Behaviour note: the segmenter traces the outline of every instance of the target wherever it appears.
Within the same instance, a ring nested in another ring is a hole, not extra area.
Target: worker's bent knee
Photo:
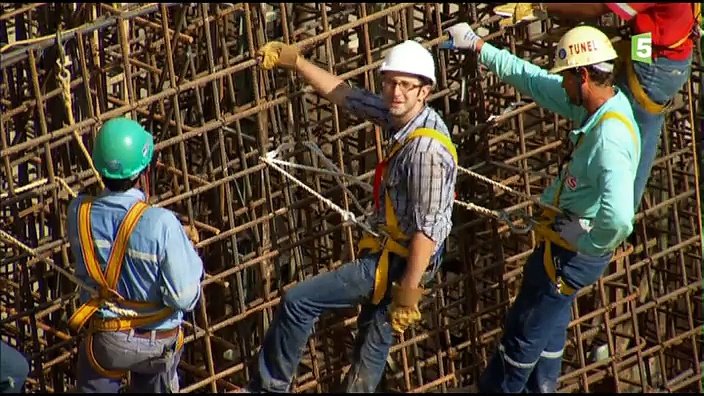
[[[310,289],[303,284],[300,284],[285,292],[281,299],[276,315],[286,323],[295,323],[295,325],[307,325],[322,314],[322,309],[313,300],[316,294],[312,294]]]

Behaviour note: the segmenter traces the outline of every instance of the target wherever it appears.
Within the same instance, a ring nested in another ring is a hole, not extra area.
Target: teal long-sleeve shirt
[[[182,225],[172,211],[158,207],[149,207],[137,224],[129,239],[125,257],[117,286],[117,292],[128,300],[146,301],[173,308],[176,312],[163,321],[143,327],[143,329],[167,330],[175,328],[183,322],[183,313],[194,309],[201,295],[201,281],[204,274],[202,261],[193,247],[184,230]],[[115,192],[105,191],[94,199],[91,210],[91,230],[94,241],[96,256],[103,272],[105,271],[107,260],[118,229],[129,208],[139,200],[145,200],[144,193],[136,189],[131,189],[124,192]],[[78,229],[78,208],[87,196],[81,195],[72,200],[69,205],[67,220],[69,241],[76,263],[76,276],[91,287],[97,288],[97,284],[89,275],[82,257]],[[110,310],[102,308],[95,314],[104,318],[116,318],[116,314]],[[91,296],[87,291],[81,289],[80,298],[81,303],[85,303]],[[154,309],[144,309],[142,313],[152,313]]]
[[[592,228],[579,238],[576,247],[580,253],[592,256],[601,256],[615,249],[632,231],[635,212],[634,201],[634,180],[640,157],[640,133],[634,118],[630,104],[626,96],[615,87],[616,94],[602,105],[594,114],[589,115],[584,108],[571,103],[562,85],[562,76],[547,71],[508,52],[484,43],[480,55],[480,61],[496,74],[500,79],[512,85],[523,94],[532,97],[538,105],[572,120],[581,127],[570,132],[569,138],[575,145],[582,134],[582,143],[574,150],[571,162],[564,168],[563,173],[541,194],[541,201],[553,205],[559,183],[565,180],[557,206],[589,221]],[[618,118],[601,119],[608,112],[617,112],[630,122],[632,131]]]

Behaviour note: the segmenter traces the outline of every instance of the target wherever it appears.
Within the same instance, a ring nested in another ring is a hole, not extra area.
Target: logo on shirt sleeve
[[[568,172],[567,171],[565,181],[565,185],[571,190],[575,190],[577,186],[578,182],[577,178],[573,175]]]

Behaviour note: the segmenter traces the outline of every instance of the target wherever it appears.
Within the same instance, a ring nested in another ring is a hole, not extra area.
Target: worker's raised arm
[[[163,257],[160,262],[160,269],[162,298],[165,305],[177,310],[192,311],[198,302],[201,292],[201,281],[203,277],[203,262],[196,252],[183,227],[176,217],[171,212],[165,212],[159,217],[163,231]]]
[[[629,21],[638,14],[657,4],[655,3],[540,3],[548,16],[555,16],[559,18],[595,18],[605,14],[611,11],[624,20]],[[534,3],[534,9],[539,4]]]
[[[578,19],[587,18],[595,18],[609,12],[608,4],[618,4],[616,3],[540,3],[548,16],[555,16],[561,18],[574,18]],[[534,6],[538,4],[533,2]]]
[[[293,70],[309,84],[313,87],[316,92],[332,103],[342,107],[360,118],[374,122],[382,127],[386,127],[388,116],[388,108],[382,98],[365,89],[355,88],[350,87],[346,82],[337,76],[315,65],[301,56],[297,47],[277,42],[269,42],[257,52],[260,64],[263,69],[268,70],[276,66]]]
[[[523,94],[531,96],[540,106],[570,119],[580,121],[586,116],[584,108],[571,104],[562,85],[562,76],[551,73],[516,56],[505,50],[500,50],[485,42],[475,33],[467,23],[461,23],[448,28],[452,40],[442,45],[445,48],[452,48],[472,50],[478,52],[480,62],[489,68],[503,81],[513,86]]]
[[[600,256],[616,248],[633,231],[633,221],[635,213],[634,200],[634,177],[636,171],[635,167],[628,165],[638,162],[638,158],[632,156],[638,156],[640,142],[634,143],[630,133],[620,120],[606,120],[601,127],[602,137],[595,147],[587,170],[588,174],[596,180],[600,195],[600,208],[595,217],[591,230],[577,239],[577,248],[582,253],[593,256]]]

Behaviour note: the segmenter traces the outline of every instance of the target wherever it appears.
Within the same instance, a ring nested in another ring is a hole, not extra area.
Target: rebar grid
[[[76,307],[77,286],[53,266],[72,271],[64,218],[69,199],[80,191],[96,194],[101,188],[79,142],[90,149],[95,133],[103,121],[122,114],[139,120],[155,134],[160,157],[149,193],[151,203],[174,210],[184,222],[194,224],[201,234],[200,251],[208,274],[199,308],[189,318],[181,371],[182,391],[228,391],[244,383],[281,292],[304,278],[333,269],[353,256],[359,229],[342,225],[339,215],[259,161],[258,157],[286,142],[314,141],[340,170],[369,183],[383,143],[377,128],[342,111],[316,95],[290,72],[258,70],[253,56],[256,49],[271,39],[298,44],[309,59],[355,84],[378,92],[379,78],[375,71],[388,47],[407,38],[422,40],[437,58],[438,84],[430,103],[447,119],[460,155],[460,164],[526,194],[537,195],[556,174],[571,123],[539,107],[477,65],[476,57],[437,50],[443,29],[461,20],[487,28],[490,42],[546,67],[563,28],[545,21],[500,30],[487,4],[430,3],[370,4],[335,3],[133,4],[57,4],[1,5],[0,42],[31,41],[2,48],[0,228],[16,239],[0,238],[1,334],[32,359],[29,390],[59,392],[73,389],[77,336],[70,334],[65,323]],[[566,391],[702,391],[701,364],[702,323],[701,220],[691,113],[702,106],[701,65],[697,65],[668,119],[644,205],[636,220],[636,240],[618,254],[602,281],[581,291],[574,309],[560,388]],[[401,337],[393,348],[381,390],[410,392],[441,391],[474,385],[501,333],[504,315],[519,286],[522,264],[536,242],[533,236],[513,236],[503,224],[458,206],[443,268],[423,303],[424,321]],[[294,383],[295,392],[339,390],[342,375],[348,370],[356,310],[324,315],[316,326]],[[364,188],[313,172],[293,171],[298,178],[344,208],[360,215],[354,197],[366,208],[372,198]],[[532,209],[530,203],[461,174],[457,186],[460,199],[492,209]],[[284,159],[322,168],[322,164],[308,151],[298,148]],[[70,95],[62,95],[61,64],[70,74]]]

